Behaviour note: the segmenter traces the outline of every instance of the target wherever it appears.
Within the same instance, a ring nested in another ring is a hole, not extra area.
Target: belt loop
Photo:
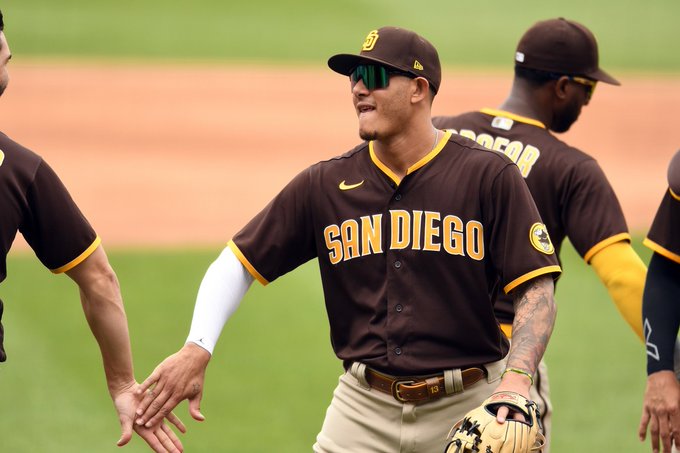
[[[350,368],[350,374],[355,377],[358,381],[360,386],[365,389],[370,389],[370,386],[367,381],[365,373],[366,371],[366,365],[362,363],[358,362],[353,362]]]
[[[445,388],[446,394],[458,393],[462,392],[464,388],[462,378],[462,373],[460,369],[451,369],[449,370],[445,370],[444,373]]]
[[[483,365],[487,372],[487,381],[490,383],[495,381],[501,378],[502,373],[506,366],[506,360],[505,358],[498,361]]]

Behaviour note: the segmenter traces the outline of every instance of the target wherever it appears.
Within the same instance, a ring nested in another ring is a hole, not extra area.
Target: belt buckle
[[[403,398],[400,393],[399,389],[399,385],[410,385],[415,384],[416,381],[412,380],[394,380],[391,385],[391,392],[393,397],[397,400],[403,403],[409,402]]]

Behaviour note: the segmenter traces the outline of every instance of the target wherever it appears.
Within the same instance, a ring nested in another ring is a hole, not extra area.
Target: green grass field
[[[189,3],[177,0],[95,0],[86,2],[82,0],[9,0],[2,4],[8,35],[16,58],[73,56],[78,57],[164,59],[276,62],[280,64],[323,66],[330,54],[358,50],[363,38],[369,30],[385,25],[397,25],[417,30],[435,44],[445,65],[506,68],[512,61],[515,45],[522,32],[537,20],[560,16],[582,21],[594,31],[599,41],[603,66],[608,69],[654,72],[680,72],[680,54],[674,48],[680,40],[680,2],[673,0],[656,0],[649,2],[634,0],[572,0],[568,2],[529,0],[510,2],[499,0],[426,0],[419,2],[408,0],[346,0],[339,2],[311,0],[253,0],[249,1],[195,0]]]
[[[208,371],[202,409],[208,420],[201,424],[190,419],[184,402],[177,411],[190,429],[183,439],[188,452],[268,452],[309,452],[342,366],[332,353],[316,262],[312,262],[264,288],[255,283],[237,312],[225,328]],[[1,289],[6,308],[8,362],[0,367],[0,439],[2,452],[116,452],[117,421],[106,391],[97,349],[81,313],[76,288],[67,277],[50,275],[30,253],[12,253],[9,263],[9,277]],[[646,452],[636,437],[645,379],[644,349],[616,311],[596,277],[568,245],[563,253],[566,272],[557,290],[559,311],[556,329],[547,354],[555,408],[553,452]],[[114,251],[109,254],[121,280],[130,326],[137,376],[140,380],[147,376],[158,362],[181,347],[188,332],[195,294],[205,269],[220,250],[206,251]],[[146,452],[143,442],[136,437],[126,451]],[[639,250],[646,262],[649,255],[645,250]]]

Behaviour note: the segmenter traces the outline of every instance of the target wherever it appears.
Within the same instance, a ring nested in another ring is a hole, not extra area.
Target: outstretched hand
[[[638,434],[641,441],[645,441],[648,426],[654,453],[661,451],[659,447],[663,447],[663,453],[670,453],[672,443],[680,447],[680,384],[673,371],[660,371],[649,374],[643,403],[643,410]]]
[[[139,383],[135,383],[112,394],[114,405],[118,414],[121,430],[121,436],[117,443],[119,447],[126,445],[131,439],[133,430],[157,453],[179,453],[183,452],[183,445],[177,436],[165,421],[152,428],[135,425],[133,422],[136,415],[136,410],[142,399],[136,391],[139,387]],[[186,429],[181,420],[170,412],[166,418],[168,422],[172,423],[180,432],[185,433]]]
[[[189,402],[189,410],[191,417],[198,421],[202,421],[206,419],[200,411],[200,404],[203,393],[205,371],[211,356],[208,351],[192,343],[187,343],[181,350],[165,359],[139,387],[136,392],[138,397],[143,398],[136,412],[137,416],[136,425],[151,428],[155,426],[181,402],[186,398]]]

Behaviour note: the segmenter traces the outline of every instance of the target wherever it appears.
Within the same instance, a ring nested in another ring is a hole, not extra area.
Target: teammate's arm
[[[651,259],[643,299],[643,313],[647,346],[647,367],[648,377],[639,432],[640,439],[644,441],[648,425],[650,429],[650,435],[653,448],[658,451],[660,438],[665,452],[670,450],[671,440],[674,439],[675,445],[680,445],[680,385],[674,372],[674,347],[680,325],[680,304],[677,299],[680,292],[680,264],[664,257],[660,254],[654,253]]]
[[[607,246],[598,252],[590,259],[590,263],[598,276],[605,286],[617,308],[625,320],[644,343],[642,320],[642,299],[647,269],[628,241],[620,241]]]
[[[90,256],[66,273],[79,287],[83,310],[90,328],[98,343],[102,357],[108,388],[118,414],[121,427],[121,437],[117,444],[121,446],[129,442],[132,434],[135,410],[142,398],[133,393],[138,386],[133,375],[133,367],[126,315],[124,309],[118,281],[115,273],[109,264],[106,254],[100,244]],[[178,452],[183,450],[182,444],[172,430],[163,423],[153,429],[135,427],[136,431],[155,452]],[[168,418],[180,431],[185,432],[184,425],[172,414],[168,414]]]
[[[515,315],[513,323],[513,337],[507,361],[507,367],[497,391],[513,391],[521,394],[528,399],[531,384],[539,363],[546,349],[554,324],[556,316],[556,306],[554,300],[554,285],[552,277],[548,275],[544,275],[531,280],[516,288],[513,292]],[[499,422],[503,423],[508,412],[499,410],[498,417]]]
[[[137,411],[139,417],[135,423],[149,427],[153,427],[182,401],[188,398],[190,415],[199,422],[205,419],[199,410],[203,392],[205,372],[215,345],[226,322],[237,308],[254,279],[228,246],[211,265],[204,276],[197,295],[189,336],[186,343],[182,349],[164,360],[141,385],[137,392],[140,396],[149,389]]]

